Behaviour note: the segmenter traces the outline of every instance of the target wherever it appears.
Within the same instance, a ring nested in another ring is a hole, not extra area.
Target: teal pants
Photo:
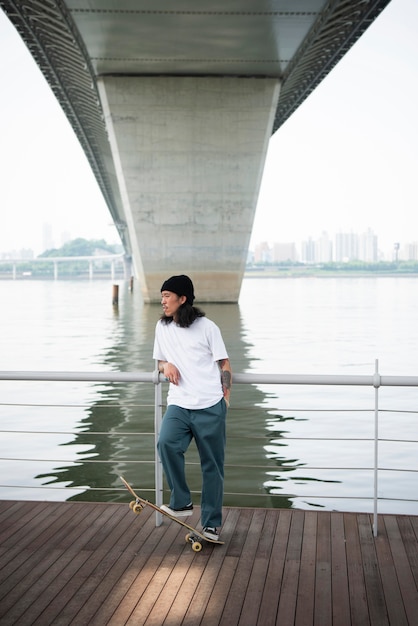
[[[199,454],[202,474],[201,520],[202,526],[220,527],[222,522],[222,515],[224,472],[226,404],[222,398],[216,405],[205,409],[192,410],[173,405],[168,406],[163,419],[158,444],[158,450],[171,493],[169,506],[176,510],[188,505],[191,501],[191,494],[185,477],[185,453],[194,437]]]

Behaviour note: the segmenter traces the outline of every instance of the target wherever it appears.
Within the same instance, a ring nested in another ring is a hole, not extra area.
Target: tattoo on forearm
[[[227,370],[222,370],[221,375],[222,384],[225,389],[230,389],[231,387],[231,372]]]

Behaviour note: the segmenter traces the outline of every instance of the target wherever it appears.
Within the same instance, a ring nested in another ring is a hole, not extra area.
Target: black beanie
[[[194,289],[193,284],[191,280],[188,276],[184,275],[179,275],[177,276],[173,276],[166,280],[163,284],[161,288],[161,292],[166,291],[170,291],[180,296],[184,295],[187,299],[187,302],[192,305],[194,301]]]

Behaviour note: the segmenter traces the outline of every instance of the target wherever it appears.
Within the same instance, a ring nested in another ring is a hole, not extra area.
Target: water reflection
[[[61,445],[74,447],[76,462],[57,467],[52,473],[37,475],[46,484],[58,484],[85,490],[67,499],[112,501],[126,499],[125,491],[109,490],[108,486],[120,488],[119,475],[123,475],[147,496],[153,499],[154,471],[154,385],[140,383],[101,383],[93,386],[94,399],[77,425],[77,433],[73,441]],[[285,427],[297,418],[278,415],[272,408],[272,402],[279,402],[276,394],[263,392],[256,385],[234,385],[227,425],[227,444],[225,490],[225,505],[291,508],[296,492],[296,483],[290,475],[304,465],[303,461],[290,457]],[[153,368],[152,353],[155,326],[160,314],[160,305],[143,304],[138,289],[130,292],[126,283],[119,293],[119,306],[114,312],[110,335],[105,339],[103,352],[97,355],[97,363],[104,369],[110,371],[149,371]],[[203,307],[209,317],[221,327],[234,372],[250,372],[254,359],[250,354],[252,347],[238,304],[208,304]],[[187,455],[189,483],[198,504],[201,485],[200,468],[197,452],[193,442]],[[89,492],[87,485],[99,490]],[[317,479],[305,477],[304,481]]]
[[[299,493],[308,485],[312,485],[316,483],[340,484],[341,481],[321,478],[307,475],[299,470],[304,468],[306,463],[296,458],[289,458],[290,449],[289,448],[289,443],[286,438],[292,430],[291,425],[288,430],[283,429],[286,422],[293,423],[307,421],[307,418],[284,417],[280,415],[272,418],[268,421],[267,428],[270,431],[269,442],[265,447],[266,457],[275,462],[277,469],[266,471],[268,478],[264,484],[265,489],[273,496],[279,496],[286,493],[288,498],[293,502],[297,499],[299,502],[298,506],[303,505],[304,508],[321,508],[322,505],[306,496],[302,497]]]

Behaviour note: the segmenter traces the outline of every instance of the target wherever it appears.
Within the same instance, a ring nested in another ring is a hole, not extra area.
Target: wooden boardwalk
[[[224,508],[223,547],[205,544],[201,552],[195,554],[184,540],[184,530],[176,523],[167,521],[155,528],[155,514],[148,507],[137,517],[124,504],[0,501],[0,625],[135,625],[175,626],[180,625],[230,626],[309,625],[418,625],[418,517],[386,515],[379,516],[379,536],[373,538],[371,517],[367,514],[337,513],[290,510]],[[190,521],[198,525],[199,513],[197,509]]]

